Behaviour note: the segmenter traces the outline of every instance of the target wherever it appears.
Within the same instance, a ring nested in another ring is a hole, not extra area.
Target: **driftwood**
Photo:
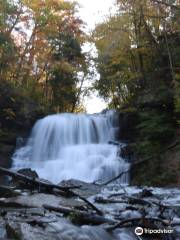
[[[0,173],[4,175],[10,176],[14,178],[24,182],[31,185],[32,186],[36,187],[38,186],[39,188],[43,187],[50,190],[53,189],[57,189],[61,191],[68,191],[73,188],[75,187],[66,187],[60,186],[53,184],[48,183],[41,180],[37,178],[33,178],[11,170],[1,167],[0,168]]]
[[[142,218],[132,218],[123,220],[113,226],[107,227],[106,228],[107,231],[112,231],[116,229],[117,228],[125,227],[124,226],[125,224],[130,223],[131,223],[131,226],[134,226],[135,225],[136,227],[138,222],[140,224],[142,221],[142,224],[148,222],[160,222],[162,225],[168,227],[166,226],[170,226],[170,222],[166,220],[163,220],[159,218],[144,218],[140,217]]]
[[[105,204],[120,203],[126,203],[128,202],[124,200],[112,199],[108,199],[100,197],[96,197],[98,198],[95,198],[95,201],[96,203]]]
[[[58,194],[64,196],[72,196],[77,197],[83,201],[99,214],[102,215],[102,212],[90,202],[85,198],[74,192],[71,190],[75,187],[66,187],[60,186],[53,184],[47,183],[42,181],[37,178],[33,178],[28,176],[26,176],[20,173],[15,172],[11,170],[6,169],[2,167],[0,167],[0,173],[4,175],[10,176],[14,178],[24,182],[28,185],[32,186],[33,188],[37,188],[39,191],[47,193],[53,193],[56,195]]]
[[[121,178],[122,176],[130,171],[130,169],[129,169],[125,171],[120,173],[120,174],[113,178],[109,180],[108,181],[101,184],[99,185],[101,186],[105,186]]]
[[[50,211],[53,211],[58,212],[64,214],[66,214],[74,216],[76,222],[84,224],[84,223],[88,224],[99,225],[105,223],[110,223],[112,224],[116,222],[112,220],[98,215],[97,214],[89,213],[84,211],[76,210],[71,208],[63,207],[54,207],[50,205],[43,205],[44,208]]]
[[[148,205],[150,206],[154,204],[155,205],[159,206],[160,207],[164,205],[160,205],[157,203],[148,201],[140,198],[136,198],[127,196],[124,197],[128,199],[127,200],[119,199],[110,199],[102,198],[100,197],[95,199],[95,202],[103,204],[118,203],[128,203],[134,205]]]
[[[100,215],[103,215],[103,212],[100,210],[94,205],[85,198],[81,196],[80,195],[75,193],[71,191],[74,195],[75,196],[82,200],[86,203],[94,210]]]

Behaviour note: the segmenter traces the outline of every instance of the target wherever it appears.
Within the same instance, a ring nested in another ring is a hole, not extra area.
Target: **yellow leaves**
[[[13,109],[9,108],[5,108],[7,109],[3,109],[4,114],[6,115],[6,119],[8,120],[11,119],[15,119],[16,115]]]
[[[49,10],[51,13],[52,11],[55,12],[57,11],[71,9],[72,5],[70,2],[61,0],[23,0],[23,3],[32,10],[36,12],[41,11],[45,9]]]
[[[58,61],[55,67],[55,69],[61,71],[61,72],[65,72],[69,73],[74,71],[74,67],[69,63],[65,61],[60,61],[59,63]]]

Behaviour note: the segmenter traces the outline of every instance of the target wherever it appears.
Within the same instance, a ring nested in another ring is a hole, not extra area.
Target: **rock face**
[[[129,113],[127,112],[123,112],[123,110],[120,114],[120,120],[119,118],[120,126],[120,134],[119,136],[121,141],[124,142],[133,142],[134,139],[136,134],[135,127],[137,123],[138,119],[138,116],[136,112]]]
[[[120,156],[125,159],[131,162],[131,160],[132,162],[135,156],[134,155],[133,148],[131,144],[128,144],[126,145],[122,147],[121,146],[120,152]]]
[[[44,111],[40,105],[39,105],[29,97],[23,94],[21,90],[16,87],[9,82],[1,81],[0,88],[0,166],[5,167],[11,167],[11,157],[15,149],[16,145],[16,138],[20,136],[27,137],[35,121],[45,115]],[[2,182],[2,178],[0,176],[0,182]]]
[[[0,166],[5,167],[7,168],[11,166],[11,157],[14,151],[15,147],[16,146],[4,144],[0,142]],[[0,183],[3,183],[7,180],[2,176],[0,174]]]

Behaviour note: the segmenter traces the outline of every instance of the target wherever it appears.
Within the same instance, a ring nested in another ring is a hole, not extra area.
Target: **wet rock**
[[[79,227],[74,226],[68,221],[64,219],[62,219],[55,223],[50,223],[45,227],[39,227],[39,226],[26,223],[17,223],[9,221],[7,224],[7,234],[9,238],[13,239],[34,240],[87,240],[100,240],[104,239],[109,240],[115,240],[115,238],[106,232],[103,228],[99,227],[91,227],[87,226]]]
[[[5,186],[0,186],[0,196],[2,197],[6,197],[6,198],[18,196],[20,195],[20,192],[19,191],[15,191],[13,188]]]
[[[51,181],[41,178],[39,178],[39,181],[43,182],[41,183],[53,184]]]
[[[6,232],[5,223],[1,217],[0,218],[0,239],[5,239],[6,237]]]
[[[37,173],[35,173],[37,172],[29,168],[25,168],[27,169],[21,169],[17,171],[19,173],[32,178],[38,178],[39,177]]]
[[[59,238],[57,239],[66,240],[103,240],[101,239],[110,240],[115,240],[117,239],[113,236],[109,234],[101,227],[94,227],[88,226],[78,227],[73,225],[69,222],[67,220],[63,220],[62,218],[62,220],[56,223],[49,224],[47,228],[45,229],[49,232],[54,232]]]
[[[143,198],[152,197],[153,195],[152,190],[147,189],[143,189],[143,191],[138,195]]]
[[[0,210],[0,216],[4,217],[5,219],[7,215],[8,216],[14,215],[18,216],[22,216],[26,215],[27,217],[27,215],[34,216],[44,216],[45,214],[45,210],[42,208],[15,208],[1,207]]]
[[[42,227],[48,224],[48,223],[57,222],[57,218],[55,214],[45,213],[45,211],[43,216],[39,216],[38,214],[34,215],[33,215],[29,212],[23,211],[25,212],[20,212],[13,211],[15,212],[10,211],[12,212],[7,212],[7,213],[4,218],[6,220],[4,221],[9,221],[17,223],[27,223],[33,225],[42,226]]]
[[[1,197],[0,202],[0,206],[3,207],[22,207],[20,208],[27,207],[31,208],[30,207],[36,208],[43,207],[44,204],[53,205],[51,206],[57,207],[60,205],[64,206],[75,207],[79,207],[84,206],[84,203],[75,199],[71,198],[64,198],[59,196],[49,195],[51,194],[36,193],[36,194],[24,196],[14,197],[15,198],[2,199]]]
[[[121,157],[130,161],[133,160],[134,156],[134,153],[131,145],[126,145],[122,147],[120,151],[120,155]]]
[[[39,178],[38,174],[36,173],[37,172],[29,168],[23,168],[25,169],[21,169],[16,172],[23,175],[34,179]],[[15,186],[14,187],[22,189],[22,188],[26,188],[27,186],[26,182],[24,181],[22,181],[18,179],[13,178],[9,181],[9,185],[11,186]]]
[[[77,188],[73,189],[73,193],[74,192],[84,197],[86,197],[86,198],[97,194],[100,193],[101,189],[101,187],[92,183],[86,183],[82,181],[78,180],[70,179],[72,180],[63,181],[58,184],[59,186],[63,186],[70,187],[77,186],[81,188]]]
[[[49,240],[53,239],[50,234],[47,234],[42,228],[38,227],[39,226],[34,227],[29,224],[25,223],[21,223],[9,222],[7,225],[7,236],[12,239],[27,240]]]
[[[124,219],[133,218],[141,218],[142,217],[141,213],[135,210],[136,211],[127,210],[123,212],[122,213],[120,217]]]
[[[108,141],[108,144],[114,145],[118,146],[122,144],[116,141]]]

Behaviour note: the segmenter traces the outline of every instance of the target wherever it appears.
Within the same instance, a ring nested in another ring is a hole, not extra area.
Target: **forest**
[[[134,131],[131,135],[134,139],[133,148],[137,154],[143,158],[152,157],[151,161],[143,166],[140,170],[136,169],[139,173],[140,179],[135,179],[152,183],[165,185],[171,182],[177,182],[180,168],[180,158],[179,153],[174,155],[171,153],[166,157],[164,148],[174,141],[179,141],[179,132],[180,106],[180,77],[179,73],[180,53],[179,17],[180,11],[179,1],[158,1],[154,0],[146,1],[125,1],[121,0],[117,2],[118,11],[114,16],[110,16],[104,23],[98,25],[93,33],[92,38],[96,45],[98,50],[97,68],[100,74],[100,80],[96,82],[95,86],[98,90],[100,95],[109,101],[109,106],[133,114],[134,112]]]
[[[180,0],[114,0],[112,9],[98,21],[93,29],[87,30],[87,25],[82,16],[80,0],[0,0],[0,239],[17,240],[138,240],[179,240],[180,232],[180,61]],[[93,95],[107,105],[100,113],[89,114],[87,102]],[[90,16],[90,3],[97,5],[93,0],[89,1],[87,15]]]

